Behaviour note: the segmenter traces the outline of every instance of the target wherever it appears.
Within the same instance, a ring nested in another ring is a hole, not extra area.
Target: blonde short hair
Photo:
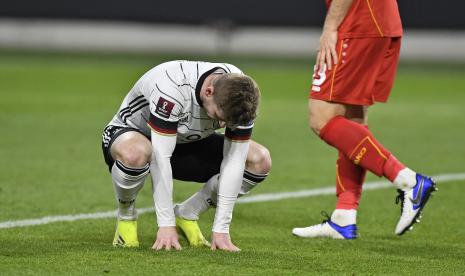
[[[229,74],[224,74],[216,79],[213,85],[215,90],[214,99],[215,102],[224,113],[224,119],[227,125],[230,126],[245,125],[255,120],[257,115],[260,96],[260,91],[256,82],[250,77],[246,75],[233,73],[227,73]]]

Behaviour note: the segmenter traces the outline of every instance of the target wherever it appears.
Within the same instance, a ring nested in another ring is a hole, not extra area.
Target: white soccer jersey
[[[221,128],[218,121],[208,117],[201,105],[199,97],[200,89],[206,77],[212,73],[243,73],[235,66],[230,64],[186,61],[171,61],[156,66],[141,77],[125,98],[118,112],[111,121],[109,125],[124,126],[129,126],[137,129],[149,137],[151,131],[148,122],[152,129],[162,134],[177,134],[177,143],[187,143],[202,139],[214,133],[216,129]]]
[[[184,61],[171,61],[159,65],[150,70],[140,78],[125,98],[118,112],[109,124],[118,126],[135,128],[151,138],[153,146],[152,161],[150,167],[153,183],[154,197],[158,226],[175,226],[172,197],[172,174],[170,162],[170,158],[177,143],[187,143],[203,139],[214,133],[216,129],[221,128],[218,120],[209,118],[203,108],[200,99],[200,90],[205,80],[210,74],[221,73],[243,73],[232,64]],[[224,156],[221,166],[217,208],[213,231],[223,233],[229,232],[229,225],[231,221],[233,207],[241,185],[249,143],[243,143],[250,139],[253,123],[246,126],[240,126],[234,129],[226,128],[224,150]]]

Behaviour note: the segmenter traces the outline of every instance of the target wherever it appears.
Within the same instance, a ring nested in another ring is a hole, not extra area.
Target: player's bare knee
[[[272,161],[270,152],[267,148],[263,147],[261,147],[260,152],[260,171],[257,173],[266,174],[270,172],[272,165]]]
[[[317,114],[319,113],[310,112],[309,124],[309,128],[317,135],[319,136],[322,128],[324,127],[327,122],[322,118],[323,117]]]
[[[254,143],[250,150],[247,158],[246,169],[253,173],[260,174],[267,174],[271,170],[272,162],[271,155],[268,149],[260,144]]]
[[[240,190],[238,195],[239,197],[247,194],[254,188],[264,181],[268,175],[272,165],[271,156],[269,150],[263,146],[253,141],[251,141],[249,152],[247,156],[246,166],[243,177],[243,182]]]
[[[347,105],[343,104],[328,102],[320,100],[315,100],[313,99],[309,101],[309,126],[312,131],[319,136],[320,136],[321,131],[326,125],[330,121],[337,116],[345,116],[347,109]]]
[[[119,160],[126,166],[133,168],[137,168],[145,166],[146,164],[150,162],[151,152],[151,150],[144,145],[131,145],[129,148],[129,146],[122,149],[117,153],[117,160]]]

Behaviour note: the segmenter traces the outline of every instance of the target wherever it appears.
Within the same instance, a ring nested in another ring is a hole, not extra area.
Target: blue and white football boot
[[[432,193],[438,190],[435,182],[431,178],[417,173],[416,176],[416,184],[411,190],[407,191],[398,190],[399,194],[396,199],[396,203],[401,202],[401,216],[399,221],[394,232],[398,235],[402,235],[407,231],[413,229],[413,224],[419,222],[420,222],[422,211]]]
[[[355,239],[358,237],[357,232],[357,228],[356,224],[353,224],[345,226],[340,226],[331,221],[330,217],[326,214],[327,219],[320,224],[315,225],[303,228],[294,228],[292,231],[293,234],[299,237],[308,238],[320,238],[318,237],[337,239]]]

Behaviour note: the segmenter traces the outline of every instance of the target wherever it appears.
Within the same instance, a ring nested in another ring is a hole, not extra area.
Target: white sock
[[[353,209],[345,210],[347,209],[335,209],[332,214],[331,217],[331,221],[340,226],[345,226],[353,224],[356,224],[356,220],[357,210]]]
[[[182,203],[175,206],[175,215],[189,220],[198,220],[201,213],[205,212],[211,207],[216,207],[219,179],[220,174],[217,174],[208,180],[204,185],[201,190],[193,195]],[[237,197],[240,197],[249,193],[249,191],[255,187],[266,178],[268,174],[255,174],[245,171],[244,173],[244,177],[240,191]]]
[[[205,212],[207,210],[212,206],[216,206],[217,198],[217,194],[219,178],[219,173],[209,179],[203,186],[200,191],[197,192],[189,198],[180,204],[176,205],[174,211],[175,211],[175,215],[189,220],[198,220],[201,213]]]
[[[407,191],[413,188],[416,184],[416,173],[410,169],[409,168],[405,168],[400,171],[393,182],[397,188],[403,190],[403,191]]]
[[[265,179],[268,175],[268,173],[264,174],[261,174],[253,173],[245,169],[244,173],[242,185],[240,191],[238,195],[238,197],[240,197],[247,194],[254,188],[263,181],[265,180]]]
[[[113,166],[111,171],[118,207],[118,220],[137,220],[137,213],[135,207],[135,202],[138,192],[143,186],[146,178],[149,172],[149,164],[141,168],[131,168],[127,167],[119,161],[117,160]]]

